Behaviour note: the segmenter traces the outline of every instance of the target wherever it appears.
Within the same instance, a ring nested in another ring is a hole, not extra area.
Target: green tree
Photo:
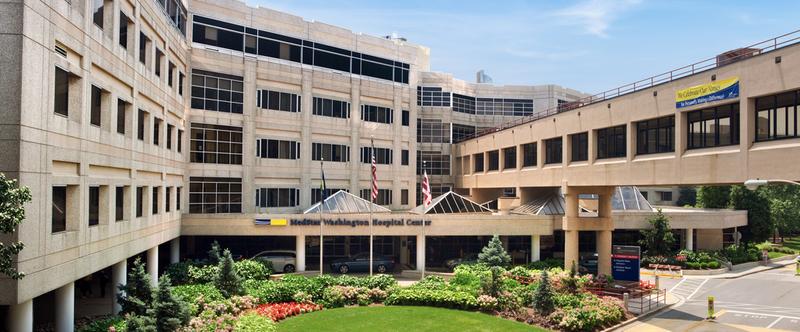
[[[222,255],[222,251],[220,246],[218,242],[216,240],[212,243],[211,248],[208,252],[208,257],[209,257],[208,261],[209,265],[218,265],[220,262],[222,258],[221,253]]]
[[[638,242],[647,249],[645,250],[649,256],[662,256],[671,255],[675,241],[674,235],[670,229],[669,218],[664,215],[660,208],[655,214],[647,220],[651,228],[640,230],[640,232],[642,239]]]
[[[484,247],[478,257],[478,262],[491,267],[508,267],[511,262],[511,257],[504,249],[498,235],[494,235],[486,247]]]
[[[158,331],[175,331],[180,327],[185,325],[189,322],[190,314],[188,304],[172,295],[172,286],[169,276],[164,275],[160,278],[158,287],[152,305],[152,309],[148,310],[148,315],[154,318],[156,327]]]
[[[800,186],[792,185],[770,185],[760,188],[760,193],[769,201],[770,211],[770,216],[773,224],[782,235],[797,234],[800,230]]]
[[[241,279],[234,268],[234,264],[231,253],[228,249],[225,249],[221,258],[219,265],[219,273],[215,281],[215,285],[226,298],[236,295],[240,295],[244,293]]]
[[[156,323],[153,317],[145,315],[129,314],[125,316],[126,326],[126,330],[132,332],[157,332]]]
[[[748,225],[742,229],[742,240],[746,242],[762,242],[768,239],[773,233],[775,229],[770,216],[770,202],[761,193],[762,189],[754,191],[748,189],[741,185],[731,186],[730,195],[730,206],[737,210],[747,210],[748,220]]]
[[[696,201],[697,202],[696,206],[702,208],[729,208],[731,186],[701,186],[697,191]]]
[[[31,195],[30,190],[26,187],[20,187],[17,181],[12,179],[7,179],[3,173],[0,173],[0,233],[7,234],[14,233],[17,227],[25,218],[25,213],[24,204],[31,201]],[[24,247],[23,242],[11,242],[7,243],[0,241],[0,273],[17,280],[24,278],[24,272],[20,272],[16,269],[14,258]]]
[[[697,190],[692,187],[680,187],[679,190],[679,196],[676,202],[676,206],[695,206],[697,203]]]
[[[535,290],[532,301],[533,308],[541,315],[546,315],[552,312],[555,306],[553,291],[551,287],[547,271],[546,269],[542,271],[540,280]]]
[[[142,316],[146,315],[147,311],[151,306],[153,301],[153,291],[150,279],[150,275],[145,271],[145,267],[140,258],[136,258],[132,269],[127,278],[127,284],[120,286],[120,292],[116,295],[119,303],[122,309],[121,313]]]

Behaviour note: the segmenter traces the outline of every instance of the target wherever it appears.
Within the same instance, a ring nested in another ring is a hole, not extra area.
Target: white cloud
[[[641,0],[585,0],[569,7],[556,11],[555,16],[562,18],[565,24],[582,26],[586,33],[600,37],[608,37],[607,31],[613,21],[617,19],[620,14],[641,3]]]

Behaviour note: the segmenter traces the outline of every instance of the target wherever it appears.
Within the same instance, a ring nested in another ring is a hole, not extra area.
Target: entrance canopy
[[[313,205],[303,212],[305,214],[315,213],[338,214],[365,214],[370,212],[370,206],[372,206],[372,213],[386,213],[391,212],[391,210],[354,195],[345,191],[341,190],[326,198],[323,202],[319,202]]]
[[[410,212],[418,214],[446,214],[469,213],[492,213],[493,211],[454,192],[450,191],[432,199],[431,204],[426,208],[422,205],[420,205],[411,210]]]
[[[536,198],[512,210],[511,213],[517,214],[538,215],[565,215],[565,201],[563,195],[556,193],[549,193]],[[653,211],[653,208],[640,192],[637,187],[631,186],[620,186],[615,189],[612,198],[612,210],[619,211]],[[587,195],[586,199],[596,198],[596,196],[591,195]],[[585,212],[591,210],[582,206],[580,208]]]

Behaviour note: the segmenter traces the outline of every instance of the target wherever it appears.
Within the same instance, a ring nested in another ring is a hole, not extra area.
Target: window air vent
[[[58,45],[55,45],[55,52],[66,58],[67,56],[67,51],[63,48]]]

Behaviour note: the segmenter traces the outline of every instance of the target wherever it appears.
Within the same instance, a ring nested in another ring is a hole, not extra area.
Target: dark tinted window
[[[545,164],[558,164],[562,163],[563,159],[563,152],[562,150],[563,146],[562,137],[559,137],[545,140]]]
[[[626,126],[624,125],[601,129],[597,131],[597,159],[625,157],[626,155]]]
[[[570,135],[571,143],[571,161],[584,161],[588,160],[588,133],[581,133],[577,134]]]
[[[67,187],[52,187],[52,217],[51,224],[53,233],[57,232],[66,231]]]

